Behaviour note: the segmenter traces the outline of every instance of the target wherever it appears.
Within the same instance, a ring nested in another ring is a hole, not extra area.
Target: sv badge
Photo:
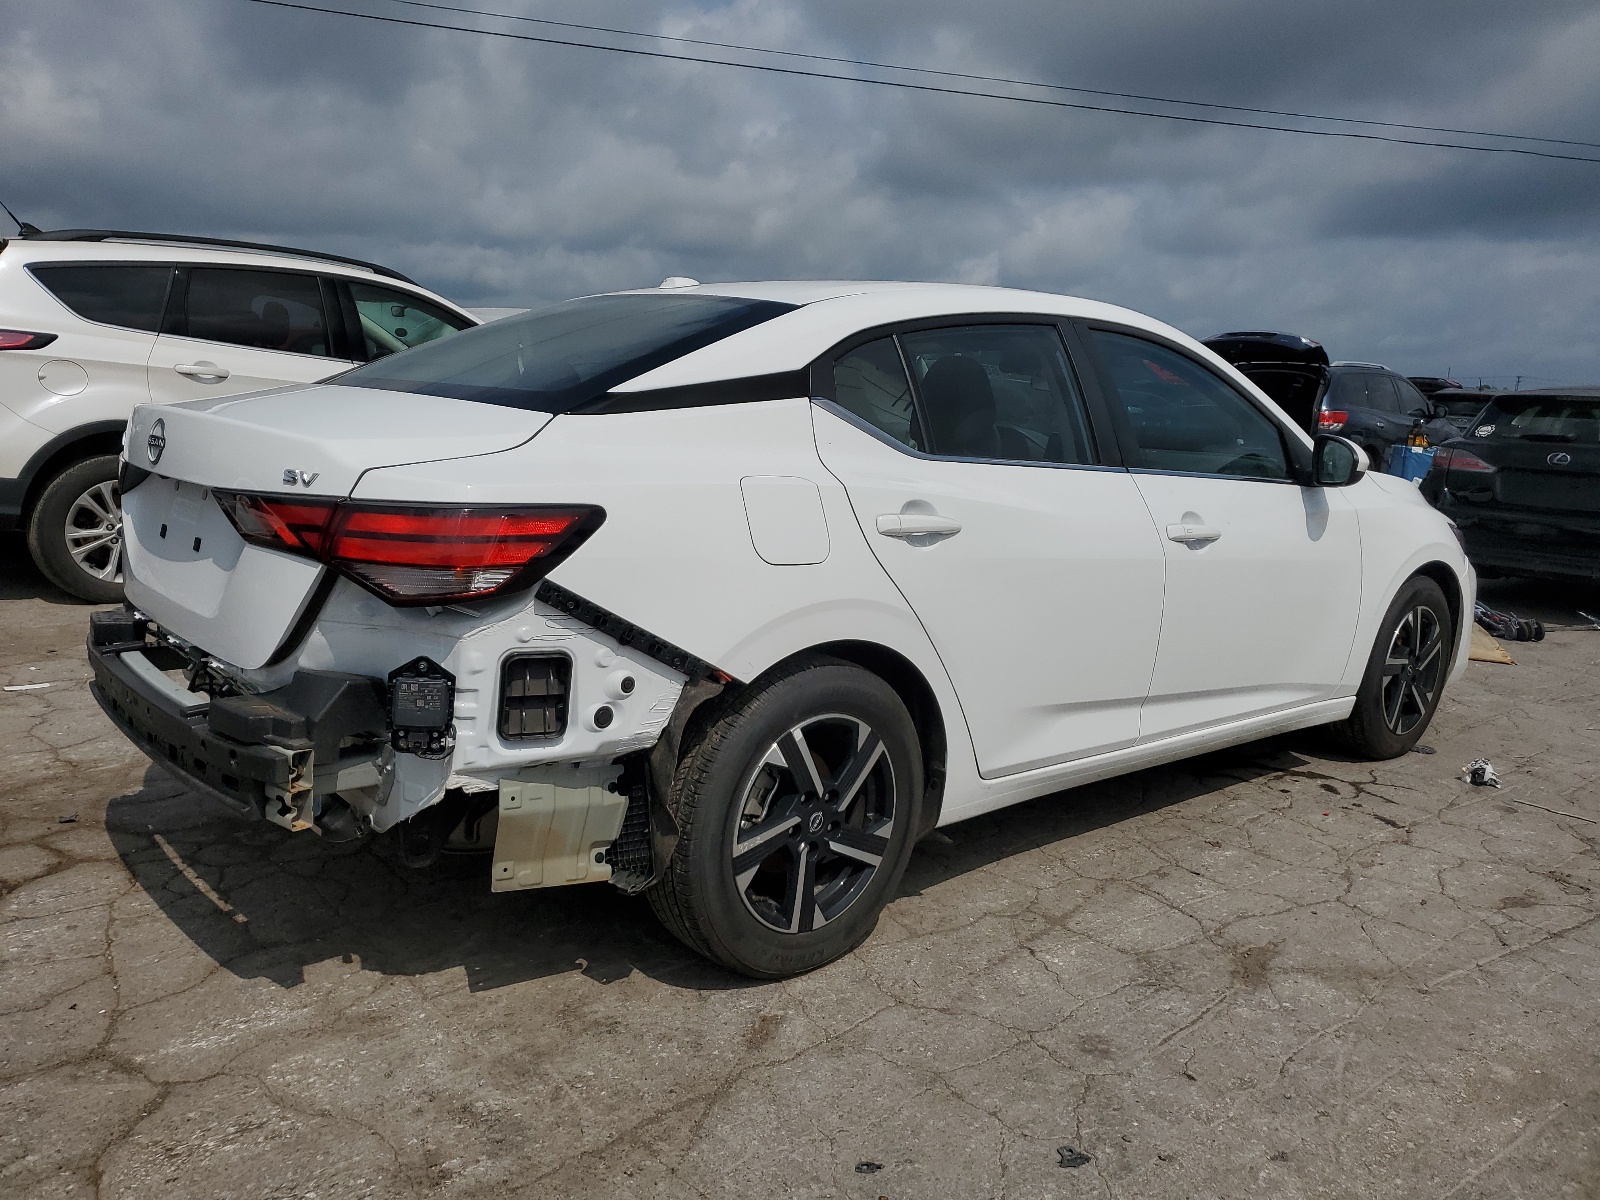
[[[319,473],[313,472],[297,471],[289,467],[282,472],[282,482],[286,485],[292,487],[298,484],[309,488],[319,476]]]

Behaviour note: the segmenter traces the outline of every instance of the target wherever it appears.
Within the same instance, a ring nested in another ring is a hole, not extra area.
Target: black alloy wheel
[[[1437,613],[1427,605],[1419,603],[1405,612],[1391,636],[1384,666],[1381,690],[1383,718],[1388,730],[1403,738],[1431,715],[1443,677],[1445,660],[1444,628]]]
[[[1375,760],[1395,758],[1413,747],[1428,727],[1439,704],[1455,651],[1455,626],[1448,602],[1439,584],[1426,576],[1414,576],[1400,588],[1380,625],[1350,717],[1332,727],[1341,742],[1359,757]]]
[[[690,723],[667,801],[680,835],[661,878],[646,894],[666,928],[691,948],[730,969],[757,978],[783,978],[814,969],[851,951],[870,935],[882,909],[898,888],[920,824],[924,769],[916,727],[903,701],[883,679],[850,663],[815,655],[776,669],[763,678],[709,701]]]
[[[783,933],[806,933],[838,918],[859,899],[883,863],[897,821],[893,768],[880,737],[865,720],[841,714],[826,714],[797,725],[772,743],[742,790],[739,821],[732,833],[730,855],[735,884],[748,912],[768,928]]]

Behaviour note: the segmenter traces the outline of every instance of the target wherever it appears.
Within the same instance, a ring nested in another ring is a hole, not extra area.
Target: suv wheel
[[[693,742],[678,765],[671,791],[681,837],[664,877],[648,894],[655,912],[671,932],[695,950],[736,971],[758,978],[778,978],[808,971],[844,955],[866,939],[902,877],[920,821],[921,759],[914,724],[900,698],[876,675],[837,660],[812,658],[763,681],[727,703]]]
[[[1413,747],[1428,727],[1440,701],[1455,643],[1452,619],[1444,593],[1435,581],[1418,575],[1403,586],[1385,615],[1350,717],[1334,727],[1344,744],[1364,759],[1379,760],[1397,757]]]
[[[123,542],[120,497],[117,484],[119,460],[115,455],[102,455],[77,462],[54,477],[44,489],[33,509],[28,526],[28,543],[33,559],[50,581],[68,593],[92,603],[111,603],[122,599]]]

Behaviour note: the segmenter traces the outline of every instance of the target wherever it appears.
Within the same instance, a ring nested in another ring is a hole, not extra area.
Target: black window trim
[[[165,315],[171,302],[172,277],[169,273],[167,290],[158,317],[156,331],[94,320],[79,313],[66,304],[36,272],[34,268],[69,267],[145,267],[172,268],[177,265],[171,260],[154,260],[42,259],[24,264],[24,268],[37,285],[68,314],[76,319],[97,327],[147,335],[153,338],[164,332]]]
[[[977,313],[954,313],[888,323],[857,331],[814,359],[810,367],[812,402],[913,459],[932,462],[959,462],[972,464],[1101,471],[1124,471],[1120,444],[1115,440],[1102,397],[1090,387],[1076,352],[1070,318],[1058,314],[988,311]],[[1029,325],[1053,328],[1061,339],[1063,353],[1085,407],[1096,460],[1091,463],[1059,463],[1036,460],[1017,460],[933,454],[910,447],[839,404],[833,382],[833,368],[842,357],[867,344],[892,336],[911,388],[918,428],[926,445],[928,439],[917,385],[900,342],[900,335],[969,327],[976,325]]]
[[[1132,337],[1149,342],[1175,353],[1223,384],[1255,410],[1277,430],[1289,470],[1289,478],[1275,479],[1244,475],[1221,475],[1214,472],[1195,472],[1133,466],[1128,467],[1130,473],[1204,479],[1223,479],[1244,482],[1301,487],[1312,486],[1312,450],[1292,434],[1302,432],[1276,416],[1253,397],[1198,358],[1185,346],[1160,334],[1134,326],[1103,320],[1079,320],[1074,323],[1102,400],[1110,411],[1110,420],[1126,461],[1131,461],[1137,445],[1125,413],[1117,406],[1108,405],[1108,398],[1117,394],[1115,383],[1105,359],[1094,343],[1092,333],[1100,331]]]

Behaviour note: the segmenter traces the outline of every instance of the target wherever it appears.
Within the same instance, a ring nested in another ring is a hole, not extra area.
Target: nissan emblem
[[[166,444],[164,418],[158,418],[153,425],[146,441],[147,454],[149,462],[153,466],[159,462]]]

